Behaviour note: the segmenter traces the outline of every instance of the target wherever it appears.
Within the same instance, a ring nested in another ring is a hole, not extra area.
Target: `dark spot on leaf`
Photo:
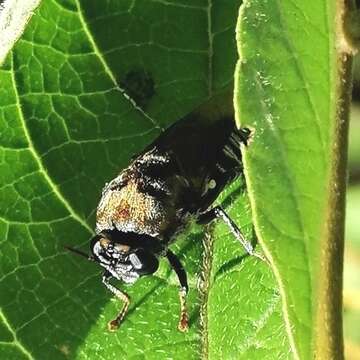
[[[125,76],[123,80],[121,80],[120,85],[125,91],[128,96],[135,101],[138,106],[143,109],[147,106],[150,100],[155,94],[154,81],[150,73],[141,69],[137,70],[132,70],[128,72]]]

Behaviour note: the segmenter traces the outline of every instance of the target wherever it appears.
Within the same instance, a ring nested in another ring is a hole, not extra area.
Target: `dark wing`
[[[157,154],[160,163],[152,170],[159,173],[154,175],[165,180],[166,176],[176,174],[189,185],[182,188],[188,193],[183,195],[193,204],[189,204],[189,208],[196,207],[204,210],[212,203],[227,184],[242,173],[242,167],[240,143],[246,144],[249,134],[247,129],[238,130],[232,117],[223,117],[215,121],[211,121],[205,116],[194,113],[185,117],[170,127],[155,140],[137,159],[142,159],[150,154]],[[163,159],[162,166],[158,166]]]

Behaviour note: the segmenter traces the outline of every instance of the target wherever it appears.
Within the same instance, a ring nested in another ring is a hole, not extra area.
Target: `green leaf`
[[[241,356],[248,359],[269,358],[288,358],[289,348],[282,318],[279,293],[269,267],[255,258],[246,257],[244,251],[223,225],[207,229],[205,236],[201,228],[195,228],[172,246],[186,267],[191,288],[189,298],[190,330],[186,335],[177,331],[178,312],[177,279],[164,262],[155,276],[142,279],[128,290],[132,301],[128,316],[118,332],[110,334],[105,326],[121,306],[101,285],[99,268],[64,251],[63,245],[80,247],[87,251],[94,224],[94,213],[103,185],[129,163],[131,157],[152,141],[162,130],[216,93],[231,88],[236,60],[235,24],[240,3],[234,0],[225,3],[200,0],[189,2],[179,1],[104,1],[44,0],[0,70],[0,355],[5,359],[124,358],[150,359],[154,358],[191,359]],[[221,199],[248,239],[252,239],[251,215],[243,184],[240,180],[226,191]]]
[[[294,357],[303,359],[318,358],[342,358],[341,310],[341,283],[343,236],[346,153],[346,115],[348,104],[345,62],[347,58],[340,47],[343,5],[334,1],[271,1],[249,0],[244,3],[237,28],[239,57],[236,74],[235,99],[237,118],[241,125],[253,129],[253,142],[245,151],[245,172],[257,235],[269,258],[280,286],[284,308],[284,314]]]
[[[64,252],[63,245],[83,246],[85,251],[94,223],[94,212],[103,185],[129,163],[130,158],[149,143],[165,128],[202,102],[232,85],[236,55],[234,31],[239,1],[215,2],[200,0],[190,2],[128,1],[43,0],[27,29],[0,70],[0,352],[2,359],[69,358],[211,358],[279,359],[310,356],[318,311],[318,264],[325,259],[320,253],[326,215],[331,169],[331,144],[336,143],[334,133],[336,69],[334,3],[303,4],[247,1],[239,23],[239,44],[241,60],[238,67],[236,108],[242,123],[255,129],[253,142],[246,153],[247,178],[257,233],[266,250],[281,286],[279,290],[269,267],[255,258],[249,258],[223,225],[207,228],[205,233],[197,227],[173,245],[187,269],[191,287],[189,302],[191,328],[188,334],[177,333],[178,302],[176,277],[165,263],[155,276],[143,279],[129,290],[133,302],[125,322],[117,333],[107,333],[106,324],[120,307],[118,301],[109,301],[110,296],[101,285],[99,270],[93,265]],[[243,230],[247,238],[254,242],[249,203],[240,180],[225,191],[219,200]],[[285,306],[285,323],[281,312],[282,301]]]
[[[248,257],[223,224],[219,224],[213,234],[212,251],[205,246],[205,259],[211,259],[207,300],[203,306],[206,306],[207,322],[205,326],[207,333],[205,352],[210,359],[292,359],[281,310],[281,297],[274,278],[268,264],[253,257]],[[247,194],[240,192],[236,182],[220,198],[222,205],[226,207],[229,214],[241,227],[247,238],[256,241],[252,228],[251,215]],[[204,271],[207,267],[205,262]]]

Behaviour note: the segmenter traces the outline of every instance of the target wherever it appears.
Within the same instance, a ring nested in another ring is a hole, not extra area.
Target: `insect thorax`
[[[133,180],[129,180],[126,185],[118,189],[109,189],[103,193],[100,203],[97,210],[97,220],[96,231],[99,232],[103,230],[113,229],[115,226],[119,231],[128,232],[142,233],[154,236],[158,236],[166,225],[166,216],[163,204],[157,199],[144,192],[140,191],[137,181]]]

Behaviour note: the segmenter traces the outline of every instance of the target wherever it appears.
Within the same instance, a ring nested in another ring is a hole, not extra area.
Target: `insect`
[[[133,284],[142,276],[153,274],[158,269],[160,257],[166,258],[179,279],[180,316],[178,329],[185,332],[188,328],[188,316],[186,302],[188,287],[186,271],[176,255],[168,247],[186,227],[191,220],[206,224],[216,219],[222,219],[249,254],[257,256],[250,242],[246,241],[238,227],[220,206],[212,205],[224,187],[242,173],[243,169],[241,155],[240,144],[248,145],[249,129],[237,129],[232,116],[222,116],[216,120],[210,120],[201,110],[186,116],[165,131],[141,153],[133,159],[130,165],[104,187],[97,209],[96,226],[96,234],[90,242],[90,256],[76,249],[68,249],[97,263],[105,269],[101,281],[116,297],[123,301],[123,307],[114,319],[108,325],[110,331],[116,330],[122,322],[130,304],[129,296],[109,281],[114,278],[128,284]]]

